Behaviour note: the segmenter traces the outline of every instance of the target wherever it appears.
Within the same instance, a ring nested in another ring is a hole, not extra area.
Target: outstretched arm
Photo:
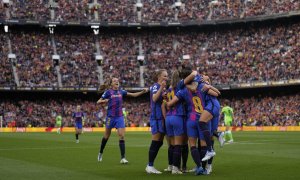
[[[184,79],[184,84],[186,85],[193,81],[196,75],[197,75],[197,71],[193,71],[191,74]]]
[[[104,104],[108,102],[108,99],[104,99],[100,98],[97,102],[97,104]]]
[[[146,88],[145,87],[142,91],[134,93],[127,92],[127,96],[132,97],[137,97],[148,92],[148,89]]]

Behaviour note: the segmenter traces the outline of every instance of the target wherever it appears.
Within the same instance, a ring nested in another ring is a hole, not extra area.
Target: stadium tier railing
[[[231,24],[264,21],[277,19],[281,19],[293,17],[300,17],[300,11],[293,11],[285,13],[270,15],[265,15],[250,17],[243,18],[214,20],[194,21],[182,21],[160,22],[119,22],[97,21],[56,21],[48,20],[50,21],[42,20],[35,20],[13,19],[0,19],[0,24],[7,25],[39,25],[48,27],[51,26],[88,26],[111,27],[172,27],[199,26],[214,25]]]

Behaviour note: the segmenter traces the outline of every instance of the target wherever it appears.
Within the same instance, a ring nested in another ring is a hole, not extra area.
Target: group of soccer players
[[[156,174],[161,174],[162,172],[157,170],[154,166],[154,162],[166,136],[168,143],[168,167],[164,170],[176,174],[181,174],[188,171],[186,166],[189,148],[195,165],[194,171],[196,175],[209,174],[212,172],[212,160],[215,153],[213,147],[214,143],[213,136],[216,136],[222,145],[224,144],[223,133],[217,132],[219,121],[220,105],[217,97],[221,94],[217,89],[210,85],[210,80],[208,76],[201,75],[196,71],[192,71],[191,68],[182,68],[173,70],[169,87],[167,87],[169,78],[167,70],[163,69],[156,72],[156,82],[150,88],[151,113],[150,118],[150,124],[152,136],[152,141],[149,149],[148,158],[148,163],[145,169],[147,173]],[[104,149],[111,134],[111,129],[116,128],[119,139],[119,145],[121,157],[120,164],[127,164],[128,160],[125,157],[125,141],[124,137],[125,131],[125,123],[122,110],[123,96],[136,97],[148,92],[148,89],[144,89],[140,92],[132,93],[120,89],[119,79],[114,77],[102,87],[103,93],[97,103],[107,107],[107,116],[105,126],[105,132],[101,142],[98,157],[98,161],[102,161]],[[77,111],[72,115],[75,120],[76,136],[76,142],[79,143],[78,137],[82,132],[82,121],[85,115],[81,110],[81,106],[77,106]],[[234,141],[228,127],[232,124],[228,120],[225,124],[227,126],[226,133],[231,138],[230,142]],[[231,107],[226,107],[221,110],[225,115],[225,121],[228,113],[232,113]]]
[[[222,133],[217,133],[217,129],[219,121],[220,105],[216,97],[221,93],[209,83],[209,77],[200,74],[187,68],[179,70],[173,70],[170,85],[167,89],[168,74],[166,69],[159,70],[156,77],[157,82],[150,87],[151,112],[150,121],[152,140],[149,150],[149,161],[146,167],[146,173],[161,174],[154,166],[154,161],[163,142],[164,136],[166,133],[169,147],[168,150],[169,165],[166,171],[170,171],[174,174],[181,174],[186,171],[186,155],[188,150],[187,141],[188,140],[192,157],[196,165],[195,172],[196,175],[209,174],[212,170],[211,162],[216,153],[214,151],[212,138],[214,135],[218,137],[222,144],[224,143]],[[183,167],[180,169],[181,161],[181,157],[183,157]],[[209,160],[208,165],[205,164]]]

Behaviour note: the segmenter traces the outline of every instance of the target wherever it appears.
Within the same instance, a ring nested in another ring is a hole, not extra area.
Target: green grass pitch
[[[126,156],[130,163],[126,165],[120,165],[120,156],[117,137],[114,132],[105,149],[102,163],[97,162],[97,156],[102,133],[85,133],[80,136],[80,144],[75,144],[75,137],[73,133],[64,133],[60,134],[52,133],[0,133],[0,180],[32,179],[36,179],[55,180],[59,179],[86,180],[95,179],[99,180],[112,179],[156,179],[204,179],[210,180],[219,179],[225,180],[228,179],[248,179],[252,180],[265,179],[277,180],[294,179],[300,179],[300,132],[233,132],[235,143],[226,145],[222,149],[216,142],[216,150],[217,154],[214,161],[213,170],[212,174],[208,176],[195,176],[191,173],[180,175],[172,175],[168,173],[164,173],[160,175],[146,174],[145,169],[147,162],[147,156],[151,137],[150,133],[142,132],[128,132],[126,135]],[[163,148],[161,149],[155,162],[155,166],[158,170],[162,170],[167,167],[167,146],[165,141]],[[194,164],[189,154],[188,167],[193,168]]]

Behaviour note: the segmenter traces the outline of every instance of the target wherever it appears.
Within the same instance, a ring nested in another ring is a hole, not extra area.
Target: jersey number
[[[203,112],[203,108],[201,100],[199,97],[194,97],[192,98],[196,113],[197,112],[198,113],[202,113]]]
[[[170,101],[174,98],[175,94],[173,90],[172,91],[167,93],[168,101]]]

